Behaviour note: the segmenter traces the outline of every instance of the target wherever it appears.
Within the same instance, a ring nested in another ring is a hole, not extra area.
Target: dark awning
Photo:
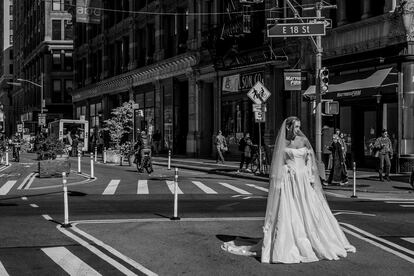
[[[372,90],[372,88],[378,88],[384,86],[396,85],[396,83],[384,84],[383,85],[384,81],[392,70],[392,68],[388,68],[382,69],[376,71],[367,77],[360,79],[355,79],[343,82],[336,84],[329,84],[329,89],[327,94],[337,93],[336,97],[347,96],[359,96],[364,89],[368,89]],[[312,99],[315,95],[315,85],[310,85],[303,95]]]

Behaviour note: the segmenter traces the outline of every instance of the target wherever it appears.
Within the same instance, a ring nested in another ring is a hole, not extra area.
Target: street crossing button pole
[[[78,174],[81,174],[81,151],[82,150],[78,149]]]
[[[66,172],[62,172],[63,191],[64,199],[64,222],[62,226],[63,228],[71,227],[71,225],[69,222],[69,216],[68,203],[67,184]]]
[[[180,220],[180,218],[178,216],[178,168],[175,168],[174,185],[174,214],[171,220]]]
[[[356,191],[356,162],[353,162],[353,196],[352,194],[351,198],[357,198]]]
[[[107,147],[104,147],[103,154],[103,163],[106,164],[107,160],[106,161],[107,158],[106,153],[107,155],[106,148]]]
[[[6,145],[6,155],[5,160],[6,158],[5,163],[6,161],[6,166],[9,166],[9,149]]]
[[[168,165],[167,169],[170,170],[171,170],[171,151],[169,148],[168,153]]]
[[[94,163],[93,154],[91,151],[90,158],[90,178],[92,179],[96,178],[94,176]]]

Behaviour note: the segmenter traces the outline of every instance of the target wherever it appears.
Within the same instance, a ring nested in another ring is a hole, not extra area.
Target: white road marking
[[[168,187],[172,194],[174,194],[174,181],[172,181],[166,180],[166,183]],[[177,182],[177,194],[183,194],[182,190],[179,187]]]
[[[80,259],[64,247],[51,247],[49,248],[42,248],[41,250],[50,258],[70,275],[102,275],[85,263]]]
[[[49,215],[45,214],[42,215],[42,216],[45,220],[52,221],[53,220]]]
[[[414,200],[410,199],[411,200],[407,200],[393,201],[385,201],[385,203],[391,203],[391,204],[393,203],[398,204],[403,203],[407,203],[414,204]]]
[[[158,275],[142,265],[138,263],[132,259],[124,255],[115,249],[89,234],[77,228],[76,224],[72,226],[73,231],[74,231],[93,242],[99,246],[106,249],[109,252],[120,259],[121,259],[138,270],[142,272],[147,275]]]
[[[30,206],[34,208],[38,208],[39,206],[35,204],[30,204]]]
[[[414,205],[399,205],[399,206],[407,208],[414,208]]]
[[[221,182],[218,184],[222,185],[227,188],[237,192],[237,193],[242,194],[250,195],[252,194],[246,191],[236,187],[227,183],[221,183]]]
[[[35,178],[38,174],[39,173],[34,173],[30,178],[27,184],[24,188],[25,190],[29,189]]]
[[[414,238],[402,238],[402,239],[411,243],[414,243]]]
[[[90,244],[90,243],[84,240],[63,228],[59,225],[58,224],[57,229],[70,238],[74,240],[87,249],[102,259],[110,264],[121,272],[126,275],[137,275],[134,273],[124,266],[98,249]]]
[[[349,228],[359,233],[356,233],[346,228],[342,227],[343,230],[348,233],[352,235],[370,243],[382,249],[402,258],[414,264],[414,258],[409,257],[391,248],[391,247],[395,247],[394,248],[412,255],[414,255],[414,251],[408,249],[384,239],[378,237],[354,226],[346,223],[341,223],[339,224],[344,225]],[[389,245],[390,247],[385,246],[377,242],[380,242]],[[360,235],[361,234],[362,234],[370,238],[367,238]],[[377,240],[375,241],[372,240]]]
[[[120,180],[111,180],[106,188],[103,193],[103,195],[111,195],[115,194],[115,192],[120,182]]]
[[[202,182],[198,181],[192,181],[193,185],[194,184],[204,192],[208,194],[217,194],[217,192],[204,184]]]
[[[29,174],[23,181],[19,186],[17,189],[19,190],[23,188],[26,183],[29,179],[34,173],[35,172],[33,172]]]
[[[25,197],[21,197],[22,200],[28,200],[28,198],[24,196]]]
[[[10,180],[6,182],[0,189],[0,195],[8,195],[6,194],[10,191],[17,181],[13,180]]]
[[[137,189],[137,194],[149,194],[148,183],[148,181],[146,180],[138,180]]]
[[[252,187],[265,192],[269,192],[269,189],[262,187],[252,184],[246,184],[247,186]]]
[[[167,218],[149,218],[147,219],[120,219],[98,220],[84,220],[72,221],[72,225],[83,224],[93,224],[112,223],[116,223],[116,224],[120,223],[149,222],[175,222]],[[180,221],[197,222],[202,222],[223,221],[263,221],[265,217],[215,217],[211,218],[208,217],[204,218],[181,218]],[[234,205],[239,203],[230,203],[230,205]]]
[[[9,275],[6,270],[1,261],[0,263],[0,275],[3,276],[7,276]]]

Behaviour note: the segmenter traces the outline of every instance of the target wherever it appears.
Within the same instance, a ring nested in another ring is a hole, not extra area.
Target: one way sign
[[[265,103],[271,94],[269,90],[259,81],[248,91],[247,95],[254,103],[259,104]]]

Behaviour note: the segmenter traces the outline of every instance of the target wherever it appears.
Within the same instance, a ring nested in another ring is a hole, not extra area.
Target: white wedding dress
[[[309,160],[311,156],[309,148],[304,147],[299,149],[293,148],[284,148],[284,164],[280,179],[280,190],[276,193],[279,198],[275,213],[270,212],[271,218],[265,218],[264,233],[264,238],[257,244],[252,245],[246,244],[246,241],[238,240],[227,242],[222,245],[223,249],[233,254],[253,256],[261,256],[262,263],[289,263],[312,262],[322,259],[335,260],[347,256],[347,252],[355,252],[355,248],[348,241],[324,198],[318,195],[313,186],[314,178]]]

